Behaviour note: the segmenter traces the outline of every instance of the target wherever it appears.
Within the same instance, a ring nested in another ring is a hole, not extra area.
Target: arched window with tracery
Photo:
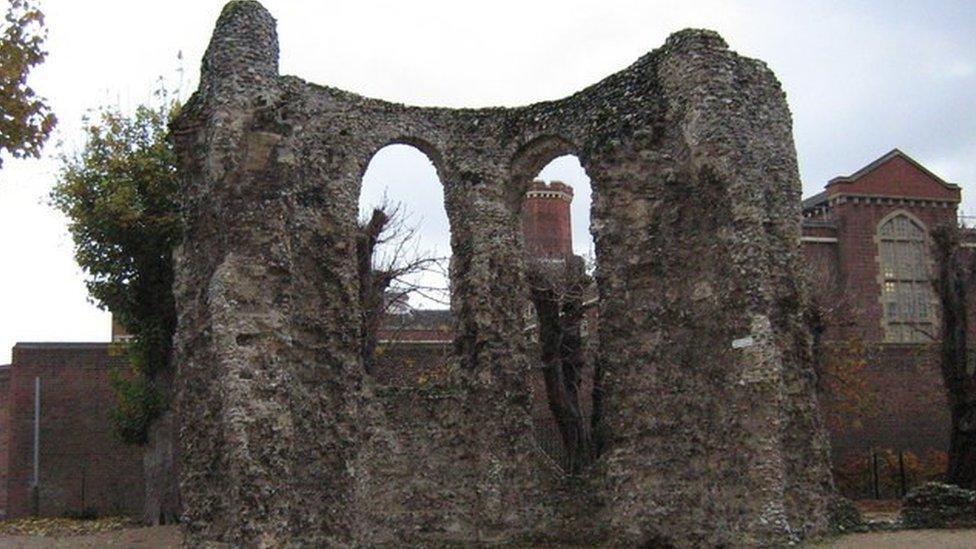
[[[933,341],[935,336],[934,295],[932,285],[926,232],[921,223],[904,214],[898,214],[880,223],[878,233],[880,252],[882,295],[884,313],[885,341],[892,343],[920,343]]]

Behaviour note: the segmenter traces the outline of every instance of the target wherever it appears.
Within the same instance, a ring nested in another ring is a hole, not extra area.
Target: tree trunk
[[[593,457],[589,431],[580,408],[579,389],[583,374],[583,339],[580,327],[583,321],[583,300],[582,289],[578,292],[571,292],[563,303],[562,314],[559,324],[562,337],[560,352],[562,371],[562,379],[570,422],[572,428],[568,435],[569,443],[572,447],[575,458],[570,468],[576,474],[582,467],[592,461]]]
[[[389,216],[380,209],[374,209],[368,222],[361,226],[357,238],[357,273],[359,281],[360,329],[360,355],[364,370],[372,374],[379,333],[385,313],[385,293],[391,281],[385,273],[374,272],[373,256],[381,235],[390,220]]]
[[[971,401],[960,405],[953,406],[951,411],[952,415],[949,456],[949,460],[946,477],[947,482],[966,489],[976,490],[976,407]]]
[[[557,424],[568,459],[568,468],[571,473],[579,473],[592,457],[589,433],[579,403],[579,387],[583,363],[580,324],[582,317],[581,297],[577,296],[569,299],[561,306],[559,294],[542,280],[536,279],[531,291],[532,300],[537,312],[543,372],[549,407]]]
[[[165,367],[159,368],[153,382],[160,398],[166,407],[150,426],[147,435],[147,440],[143,450],[144,495],[143,520],[145,524],[154,526],[179,522],[182,511],[182,507],[177,466],[178,462],[178,428],[173,407],[174,399],[173,392],[175,368],[172,364],[171,345],[170,337],[165,339],[166,344],[158,346],[166,352]]]
[[[177,450],[176,438],[177,434],[173,412],[168,410],[156,420],[150,430],[147,444],[144,449],[143,462],[145,490],[144,499],[143,521],[148,525],[154,526],[178,522],[182,510],[176,466]]]
[[[976,489],[976,377],[969,366],[967,344],[967,292],[972,274],[963,263],[959,247],[960,235],[958,228],[946,226],[933,231],[939,272],[936,285],[942,309],[941,369],[950,408],[951,425],[948,469],[946,475],[947,482],[969,489]]]

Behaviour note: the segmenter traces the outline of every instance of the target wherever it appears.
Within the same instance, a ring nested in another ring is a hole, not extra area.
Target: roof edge
[[[828,198],[828,194],[826,190],[825,190],[811,196],[801,201],[801,206],[804,210],[815,207],[826,202]]]
[[[899,195],[881,194],[846,192],[839,192],[828,197],[832,201],[841,198],[863,198],[906,201],[905,200],[926,202],[934,202],[954,204],[961,204],[961,197],[957,198],[941,198],[923,197]]]
[[[106,341],[101,342],[15,342],[14,349],[31,349],[42,348],[46,349],[67,348],[93,348],[106,347],[114,345],[125,345],[121,343]]]
[[[961,186],[955,183],[948,182],[931,171],[898,148],[895,148],[853,173],[846,176],[837,176],[829,180],[826,186],[827,187],[840,183],[849,183],[854,181],[873,171],[883,164],[896,157],[900,157],[907,161],[922,172],[944,187],[950,190],[960,190]]]

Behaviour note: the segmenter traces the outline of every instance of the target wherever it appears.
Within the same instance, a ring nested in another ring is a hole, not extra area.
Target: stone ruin
[[[181,480],[188,543],[332,546],[588,542],[624,546],[777,546],[824,532],[833,488],[814,389],[809,336],[801,317],[804,298],[799,280],[800,187],[788,107],[779,83],[764,63],[739,56],[713,31],[682,30],[628,68],[565,99],[516,108],[448,109],[403,106],[279,75],[275,19],[257,2],[243,0],[226,4],[203,60],[200,86],[172,127],[184,178],[182,196],[186,232],[177,256],[178,331],[176,345],[182,453]],[[527,376],[531,365],[521,327],[525,288],[519,208],[526,187],[547,161],[570,152],[578,156],[592,180],[600,323],[598,339],[607,451],[583,476],[567,476],[539,450],[530,426]],[[453,251],[451,285],[456,337],[450,371],[439,384],[413,390],[379,390],[358,363],[358,316],[355,238],[360,180],[374,151],[394,142],[415,146],[431,158],[443,183]]]

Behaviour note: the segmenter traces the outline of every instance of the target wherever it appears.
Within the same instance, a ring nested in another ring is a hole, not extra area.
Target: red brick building
[[[112,431],[109,414],[115,399],[109,381],[109,372],[114,368],[127,369],[128,359],[125,348],[109,343],[19,343],[13,348],[12,364],[0,371],[0,393],[3,404],[0,408],[0,448],[5,450],[0,458],[5,489],[0,492],[0,502],[5,500],[6,516],[12,519],[38,513],[41,517],[85,514],[138,516],[141,512],[143,488],[141,449],[121,442]]]
[[[537,180],[532,182],[526,194],[522,209],[522,223],[525,247],[528,255],[535,258],[561,259],[573,254],[572,242],[570,207],[573,197],[573,189],[564,183],[556,181],[549,183]]]
[[[380,334],[378,347],[376,351],[376,365],[373,375],[376,382],[382,385],[399,386],[412,386],[423,382],[444,368],[449,357],[453,339],[451,326],[453,319],[450,309],[415,309],[403,308],[399,311],[389,315],[386,324]]]
[[[941,224],[956,224],[961,187],[945,181],[897,149],[848,176],[833,178],[823,192],[803,201],[803,249],[810,265],[812,297],[825,312],[821,340],[828,368],[826,382],[833,387],[823,402],[836,461],[876,450],[911,451],[916,457],[947,450],[949,420],[938,361],[939,309],[932,283],[931,230]]]
[[[9,430],[10,426],[9,407],[7,403],[9,391],[10,365],[0,365],[0,519],[6,518],[7,512],[7,487]]]

